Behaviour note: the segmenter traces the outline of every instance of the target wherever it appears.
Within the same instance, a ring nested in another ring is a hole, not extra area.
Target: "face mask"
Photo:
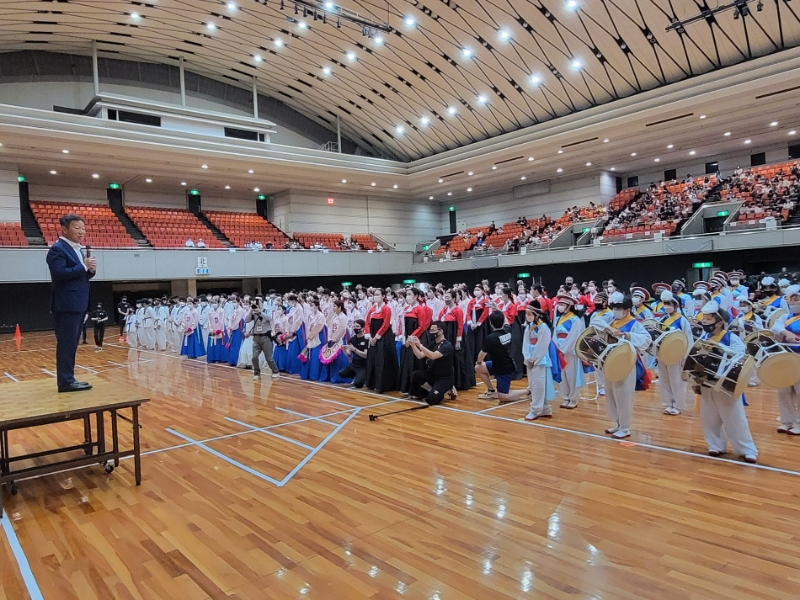
[[[716,328],[716,323],[712,323],[714,324],[704,324],[702,325],[703,329],[706,333],[714,333],[714,332]]]
[[[558,313],[563,314],[566,310],[566,306],[562,304],[558,304],[560,305],[557,305],[556,309]]]
[[[752,308],[748,305],[743,305],[742,308],[742,312],[746,314],[752,312]]]
[[[607,294],[608,292],[609,296],[615,292],[615,288],[611,287],[608,287],[607,290]]]
[[[730,281],[730,285],[733,287],[738,287],[739,285],[739,280],[735,279],[733,279]]]
[[[675,307],[674,307],[671,305],[664,305],[664,312],[667,314],[673,314],[675,311]]]
[[[589,285],[588,288],[589,292],[593,292],[592,293],[596,291],[596,286],[592,285]]]
[[[624,310],[620,309],[614,309],[613,313],[615,320],[621,320],[624,316]]]
[[[680,293],[679,292],[680,288],[677,286],[672,286],[671,289],[674,294]]]
[[[383,299],[383,297],[378,295],[374,296],[374,301],[376,304],[381,302]]]
[[[640,298],[636,297],[635,296],[632,300],[634,306],[639,306],[642,304],[642,300]]]
[[[789,303],[788,306],[789,310],[794,314],[800,314],[800,303]]]

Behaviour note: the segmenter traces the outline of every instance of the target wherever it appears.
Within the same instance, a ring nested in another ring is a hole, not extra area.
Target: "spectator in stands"
[[[268,241],[265,247],[265,249],[270,250],[274,249],[274,246],[272,242]]]
[[[206,246],[202,239],[203,238],[199,238],[197,243],[196,246],[198,248],[205,248]]]
[[[194,241],[190,238],[188,238],[185,243],[185,247],[190,248],[194,248],[195,246],[195,245]]]
[[[380,243],[376,243],[376,250],[380,252],[385,252],[385,250],[381,244]]]
[[[493,234],[496,230],[497,232],[497,228],[494,221],[492,221],[488,229],[489,235]]]

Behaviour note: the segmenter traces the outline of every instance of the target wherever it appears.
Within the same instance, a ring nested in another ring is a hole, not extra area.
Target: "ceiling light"
[[[706,118],[706,115],[700,115],[700,117],[699,117],[701,120]]]
[[[606,137],[603,141],[603,143],[608,143],[610,140],[607,138]]]
[[[461,52],[463,57],[468,58],[472,56],[472,51],[470,48],[464,47],[466,48],[462,48]]]
[[[654,161],[655,162],[657,163],[660,162],[660,158],[655,158]]]
[[[751,142],[751,140],[750,139],[746,139],[744,142],[744,144],[750,144]]]
[[[668,144],[667,147],[669,149],[671,149],[675,146],[672,144]]]
[[[696,151],[694,150],[692,150],[688,153],[693,156],[694,155],[696,154]]]
[[[69,154],[69,150],[65,149],[63,149],[62,152],[64,154]]]
[[[724,135],[725,137],[729,137],[731,134],[731,132],[725,132]]]
[[[534,161],[534,157],[529,157],[528,160],[530,162]]]
[[[579,59],[575,58],[570,61],[570,64],[572,68],[576,70],[580,70],[583,66],[581,61]]]
[[[384,41],[382,37],[380,36],[376,36],[374,39],[374,43],[377,45],[381,45],[383,42]]]
[[[432,200],[434,199],[434,196],[428,196],[430,197],[427,199]]]
[[[139,13],[133,12],[129,15],[134,19],[137,19],[141,16],[138,14]]]
[[[521,176],[520,180],[521,179],[522,180],[526,180],[526,176]]]
[[[376,182],[373,182],[372,181],[371,186],[374,187],[376,186]]]
[[[468,189],[467,187],[467,192],[472,192],[473,190],[472,186],[471,188],[470,186]]]
[[[150,178],[146,178],[146,183],[152,183],[152,179]]]
[[[307,28],[307,24],[303,21],[299,21],[298,23],[298,27],[301,29],[305,29]]]
[[[347,59],[351,61],[357,60],[356,59],[356,54],[352,51],[348,51],[346,55]]]
[[[334,7],[334,3],[330,1],[326,1],[324,5],[327,10],[332,10]]]
[[[257,193],[260,192],[260,188],[259,187],[255,187],[254,189],[253,187],[253,191]]]
[[[57,175],[57,171],[55,170],[51,170],[50,173],[52,175]]]
[[[637,156],[637,153],[636,152],[632,152],[631,155],[633,157]]]
[[[229,2],[227,5],[228,9],[232,10],[236,10],[237,8],[236,4],[232,2]]]
[[[448,196],[452,196],[452,192],[448,192],[447,195]]]
[[[278,47],[282,47],[284,43],[282,39],[278,38],[277,37],[274,41],[275,46]]]
[[[396,135],[403,135],[404,131],[405,131],[403,126],[399,126],[395,127],[395,131]]]
[[[557,152],[557,154],[563,154],[563,150],[561,149],[560,148]]]
[[[537,75],[533,75],[530,77],[530,81],[533,85],[537,85],[541,83],[541,77]]]
[[[439,178],[438,180],[438,184],[439,182],[440,184],[443,183],[444,179],[443,181],[443,178]]]
[[[213,30],[216,29],[216,25],[212,22],[208,22],[207,24],[206,22],[206,26],[209,30]]]
[[[323,74],[327,76],[331,74],[331,70],[330,67],[325,66],[322,70]]]
[[[95,173],[93,175],[92,173],[92,178],[95,179],[99,179],[99,174]]]
[[[422,126],[426,126],[428,125],[430,121],[429,117],[425,116],[424,116],[420,118],[420,123]]]
[[[226,185],[225,188],[226,190],[230,190],[231,188],[231,186],[230,185]]]
[[[592,164],[591,162],[587,162],[585,166],[589,167],[593,165]]]
[[[447,111],[449,115],[453,116],[455,115],[457,111],[455,107],[451,106],[447,108]]]
[[[473,175],[473,171],[469,171],[468,174],[468,176],[472,176]]]
[[[206,164],[204,164],[200,166],[202,167],[200,168],[204,169],[208,169],[208,165]]]
[[[494,164],[491,169],[492,170],[496,170],[497,168],[496,164],[495,166]]]
[[[509,32],[505,30],[501,30],[499,33],[499,37],[503,40],[505,41],[509,39],[510,38],[510,34]]]
[[[254,61],[258,63],[262,62],[263,58],[259,55],[254,55]],[[278,46],[282,45],[282,42],[279,40],[275,40],[275,45]]]
[[[615,167],[611,167],[610,169],[611,171],[615,171],[616,169]]]
[[[346,179],[342,179],[341,182],[342,184],[346,184],[347,182],[347,180]]]
[[[788,135],[795,135],[796,133],[796,131],[794,130],[792,130],[788,132]]]
[[[573,9],[577,8],[578,3],[577,0],[567,0],[566,3],[566,7],[569,9]]]
[[[181,182],[181,186],[185,186],[188,184],[185,182]]]
[[[394,184],[393,187],[393,189],[398,189],[399,185],[398,187],[398,184]]]
[[[488,98],[484,95],[479,95],[477,99],[478,103],[481,104],[485,104],[488,102]]]
[[[770,126],[773,127],[778,126],[778,122],[776,121],[774,121],[770,123]]]
[[[414,18],[409,16],[405,18],[404,22],[407,27],[413,27],[416,23]]]
[[[249,174],[253,174],[254,172],[254,170],[253,169],[249,169],[248,172]]]
[[[557,171],[557,173],[562,173],[563,171],[563,169],[562,168],[558,168]]]

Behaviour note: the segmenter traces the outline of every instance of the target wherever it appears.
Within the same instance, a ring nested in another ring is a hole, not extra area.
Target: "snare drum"
[[[710,340],[698,340],[692,348],[686,360],[683,371],[701,386],[711,388],[717,391],[722,391],[733,398],[738,398],[744,393],[755,367],[754,359],[750,356],[741,355]]]
[[[790,350],[789,345],[778,341],[771,332],[765,330],[752,333],[744,339],[748,355],[754,357],[756,370],[759,380],[768,386],[776,388],[792,387],[800,382],[800,355]]]
[[[636,358],[636,353],[632,345],[626,341],[619,341],[607,333],[590,326],[581,334],[576,343],[576,354],[582,360],[603,371],[606,381],[613,383],[623,380],[627,377],[635,366]]]

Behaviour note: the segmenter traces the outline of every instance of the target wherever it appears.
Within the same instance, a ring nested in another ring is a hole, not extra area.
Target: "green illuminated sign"
[[[717,213],[717,217],[724,217],[729,216],[729,211],[725,210],[727,211],[718,211]]]
[[[25,182],[26,180],[26,179],[23,175],[19,175],[18,178],[18,182]]]
[[[403,280],[403,283],[408,285],[416,283],[416,280],[414,279],[405,279],[407,280]]]
[[[423,252],[428,250],[430,246],[428,245],[426,245],[422,247]]]
[[[110,189],[115,189],[113,190],[120,189],[120,184],[116,183],[110,183],[109,186]]]
[[[528,278],[530,277],[530,273],[528,272],[521,272],[517,274],[517,277],[522,278]]]
[[[590,230],[590,228],[589,227],[585,227],[582,229],[582,233],[584,233]]]
[[[693,263],[693,268],[701,269],[704,268],[710,268],[714,265],[713,264],[712,262],[700,262],[696,263]]]
[[[266,200],[266,195],[258,195],[257,198],[257,200]]]
[[[348,287],[352,286],[352,282],[346,281],[345,281],[341,283],[342,287]]]
[[[450,212],[455,211],[455,206],[450,206],[449,209]]]
[[[196,189],[191,189],[189,192],[189,194],[195,196],[200,195],[200,191]]]

